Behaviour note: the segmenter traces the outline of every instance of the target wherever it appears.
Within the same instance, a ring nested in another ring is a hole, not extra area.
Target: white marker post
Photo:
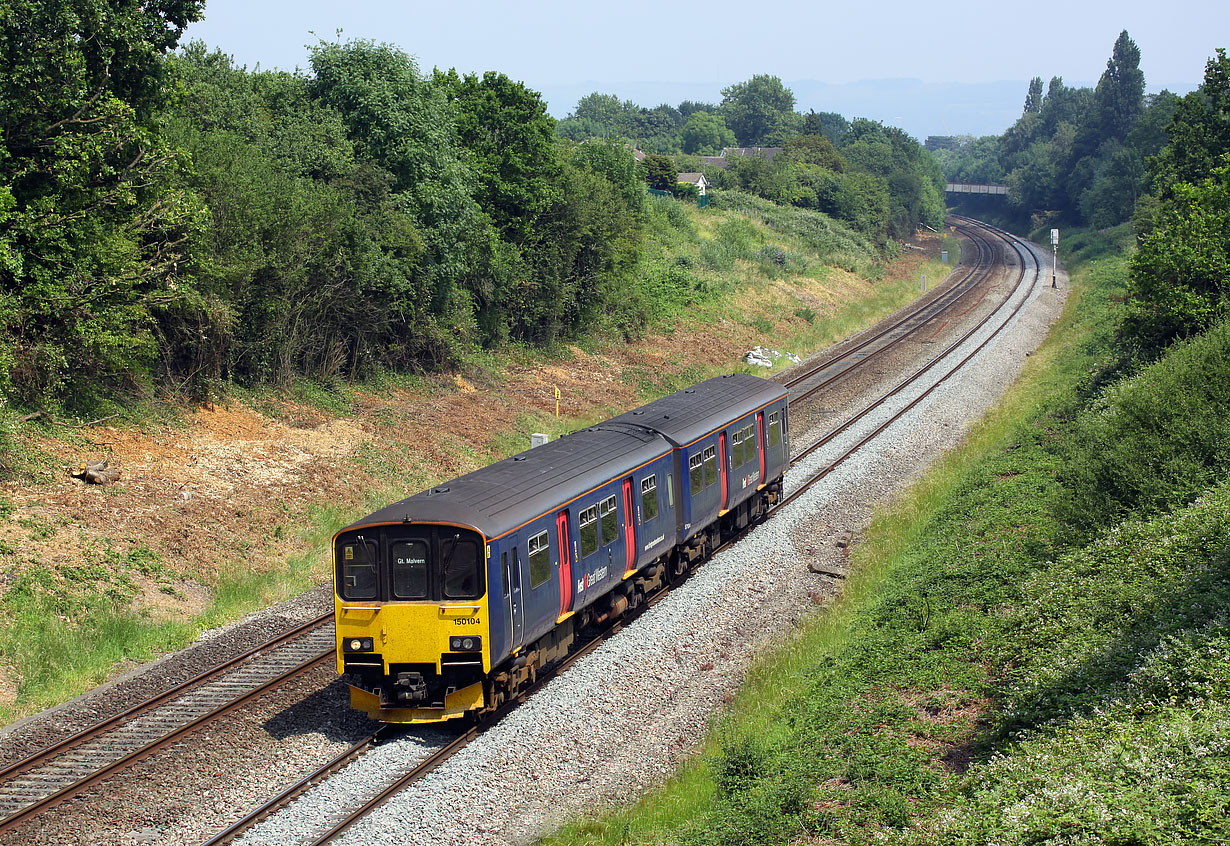
[[[1051,228],[1051,242],[1053,250],[1053,261],[1052,288],[1057,288],[1056,280],[1057,274],[1057,249],[1059,242],[1059,236],[1060,230],[1057,228]]]

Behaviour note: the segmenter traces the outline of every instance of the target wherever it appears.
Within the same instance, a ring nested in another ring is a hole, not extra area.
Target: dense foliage
[[[675,154],[678,171],[702,171],[713,186],[754,194],[777,203],[818,211],[844,221],[872,239],[906,238],[922,224],[938,228],[944,217],[944,179],[940,167],[928,152],[902,130],[862,118],[851,122],[837,113],[796,113],[794,95],[776,76],[758,75],[722,90],[723,99],[718,105],[683,102],[676,108],[663,104],[651,110],[596,92],[580,99],[574,111],[556,129],[566,139],[619,138],[655,156]],[[646,158],[648,182],[666,190],[659,158]],[[723,156],[717,164],[691,156]]]
[[[162,137],[157,116],[174,97],[162,55],[176,43],[186,24],[201,17],[200,0],[168,0],[163,3],[17,0],[0,5],[0,165],[0,394],[31,401],[67,396],[96,397],[100,383],[127,380],[144,371],[157,354],[152,313],[178,307],[193,297],[181,282],[190,240],[206,219],[199,199],[176,185],[187,161]]]
[[[443,366],[476,347],[515,340],[544,344],[575,333],[595,319],[607,325],[645,318],[620,309],[622,288],[641,252],[645,184],[629,150],[614,141],[577,145],[560,141],[540,95],[500,74],[420,73],[411,57],[392,46],[365,42],[319,44],[305,73],[249,71],[195,43],[171,55],[186,24],[201,17],[201,2],[96,4],[26,0],[0,8],[0,51],[10,72],[0,82],[0,396],[28,407],[94,408],[118,390],[146,392],[154,380],[188,396],[205,397],[228,380],[251,384],[305,376],[327,382],[384,367],[421,369]]]

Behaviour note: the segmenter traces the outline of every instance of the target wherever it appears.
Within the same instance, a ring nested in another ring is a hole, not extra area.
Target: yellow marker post
[[[561,396],[560,390],[557,385],[554,389],[554,394],[556,402],[555,405],[555,416],[559,418],[560,405],[559,401]]]

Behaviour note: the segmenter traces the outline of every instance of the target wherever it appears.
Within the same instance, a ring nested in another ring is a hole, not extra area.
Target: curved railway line
[[[795,454],[790,461],[792,467],[829,442],[848,427],[880,407],[909,386],[919,382],[929,372],[965,344],[998,315],[1001,319],[990,334],[907,404],[827,465],[809,475],[765,518],[786,507],[922,401],[966,365],[1010,323],[1028,300],[1039,280],[1040,268],[1035,260],[1031,282],[1024,284],[1029,271],[1026,250],[1022,250],[1013,235],[986,228],[1017,253],[1018,273],[1011,291],[1020,295],[1004,315],[1003,305],[985,316],[930,361],[864,407],[859,413]],[[841,360],[861,365],[892,345],[878,346],[875,342],[887,335],[895,335],[893,343],[918,331],[970,292],[994,264],[992,243],[976,230],[982,225],[971,221],[964,224],[981,248],[978,263],[942,297],[943,308],[930,308],[932,302],[895,321],[841,355]],[[313,846],[333,841],[403,788],[431,773],[481,733],[485,726],[471,727],[365,801],[345,813],[309,842]],[[318,780],[350,763],[375,740],[375,734],[333,760],[206,842],[204,846],[216,846],[233,840],[264,817],[306,792]],[[527,698],[549,680],[571,666],[631,622],[631,618],[617,624],[568,657],[520,698]],[[828,365],[810,370],[786,383],[791,386],[803,383]],[[644,607],[650,607],[665,598],[672,587],[668,585],[650,597]],[[714,555],[738,542],[751,527],[714,550]],[[824,384],[830,384],[842,375],[826,374]],[[875,349],[870,354],[857,356],[870,345]],[[498,722],[499,714],[486,725]],[[911,328],[905,332],[900,331],[905,324]]]
[[[0,833],[9,831],[83,791],[261,695],[333,658],[334,640],[330,613],[299,626],[176,687],[79,732],[27,758],[0,769]],[[963,314],[973,309],[988,293],[987,281],[998,267],[998,252],[1010,246],[1016,253],[1019,272],[1011,290],[1019,294],[1027,272],[1027,254],[1014,237],[973,221],[961,218],[958,227],[977,248],[976,261],[963,266],[929,296],[816,364],[782,380],[793,391],[792,404],[807,400],[950,315],[965,301]],[[227,842],[359,756],[379,740],[381,728],[207,841],[207,846]],[[1040,272],[1035,258],[1033,282],[992,333],[929,388],[835,460],[800,483],[774,511],[786,506],[908,411],[963,366],[1008,324],[1028,299]],[[327,843],[403,787],[429,773],[485,729],[473,726],[319,836],[313,843]],[[790,459],[792,467],[939,365],[1004,309],[1002,304],[921,368]],[[577,651],[540,680],[537,688],[576,662],[626,625],[626,619]],[[668,586],[647,601],[646,608],[666,597]]]

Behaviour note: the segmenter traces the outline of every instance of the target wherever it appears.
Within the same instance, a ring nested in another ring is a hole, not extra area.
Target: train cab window
[[[731,468],[742,466],[745,460],[743,443],[744,439],[744,431],[737,430],[732,433],[731,440]]]
[[[378,586],[376,562],[376,545],[371,542],[359,540],[344,542],[339,545],[340,569],[340,577],[338,587],[340,597],[345,600],[367,600],[377,598]]]
[[[746,427],[743,431],[743,436],[745,455],[745,461],[752,461],[758,457],[757,436],[754,424]]]
[[[704,485],[702,463],[703,460],[701,454],[695,454],[689,457],[690,493],[694,495],[700,492]]]
[[[781,441],[781,435],[780,418],[778,412],[770,412],[768,420],[768,443],[769,447],[775,447],[779,445]]]
[[[585,558],[597,551],[599,544],[598,529],[597,506],[592,506],[581,511],[578,518],[580,541],[580,558]]]
[[[658,517],[658,503],[655,474],[647,477],[641,481],[641,522],[648,522]]]
[[[440,544],[443,563],[443,595],[445,599],[468,599],[480,597],[483,592],[478,544],[471,540],[461,539],[455,536],[451,538],[442,538]]]
[[[528,545],[531,588],[537,588],[549,580],[551,575],[551,567],[548,532],[544,531],[529,538]]]
[[[393,599],[424,599],[428,597],[429,586],[428,565],[428,544],[426,540],[397,540],[390,545],[389,552],[391,563],[391,587]]]
[[[709,446],[704,449],[703,455],[704,475],[704,484],[706,487],[715,483],[718,477],[717,466],[716,448],[713,446]]]
[[[618,535],[618,522],[616,500],[616,496],[612,496],[600,503],[599,510],[601,520],[602,544],[609,544],[615,541]]]

